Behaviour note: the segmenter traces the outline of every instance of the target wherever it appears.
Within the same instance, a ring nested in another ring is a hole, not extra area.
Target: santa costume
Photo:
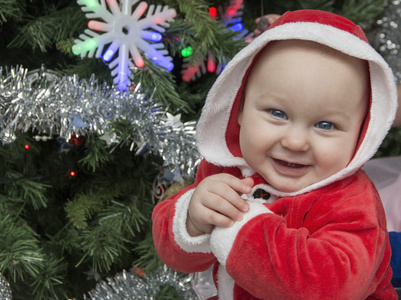
[[[397,92],[392,72],[385,61],[369,44],[361,28],[345,18],[331,13],[313,10],[302,10],[286,13],[276,21],[262,34],[235,56],[220,75],[210,91],[197,127],[197,144],[203,159],[199,167],[195,183],[155,207],[152,217],[154,243],[160,258],[171,268],[184,272],[197,272],[205,270],[214,264],[214,280],[218,290],[218,299],[398,299],[391,282],[392,271],[389,265],[391,253],[384,210],[375,187],[361,168],[375,153],[390,128],[396,112]],[[370,74],[371,94],[370,108],[362,128],[357,149],[352,160],[345,168],[325,179],[292,193],[286,193],[275,189],[251,169],[241,155],[239,144],[238,108],[248,74],[257,55],[270,41],[290,39],[314,41],[355,57],[368,61]],[[241,178],[252,176],[255,183],[251,193],[242,197],[249,201],[250,209],[241,221],[228,228],[217,227],[209,234],[193,237],[187,233],[186,222],[189,202],[196,186],[206,177],[218,173],[228,173]]]

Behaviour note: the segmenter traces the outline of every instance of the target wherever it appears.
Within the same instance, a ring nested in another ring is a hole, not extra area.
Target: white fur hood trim
[[[374,155],[391,126],[395,116],[397,105],[397,91],[393,74],[387,63],[369,44],[350,33],[332,26],[309,22],[296,22],[283,24],[268,30],[258,37],[234,57],[217,79],[209,93],[197,127],[197,143],[200,153],[207,161],[220,166],[235,166],[240,168],[245,176],[253,175],[254,171],[248,166],[243,158],[233,156],[228,148],[225,135],[233,104],[241,85],[243,78],[255,55],[262,50],[269,41],[295,39],[314,41],[328,46],[355,57],[369,61],[372,102],[370,113],[370,120],[365,137],[353,159],[346,168],[324,180],[293,193],[284,193],[271,188],[270,192],[280,196],[293,196],[313,190],[349,176],[355,172]]]

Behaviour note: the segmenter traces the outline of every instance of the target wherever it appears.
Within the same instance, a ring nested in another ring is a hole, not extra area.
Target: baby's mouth
[[[305,167],[305,165],[294,163],[287,162],[282,160],[275,159],[276,163],[277,161],[278,163],[288,167],[294,168],[298,168]]]
[[[299,177],[304,175],[308,172],[309,168],[309,165],[300,164],[292,162],[288,162],[283,160],[277,159],[273,159],[273,165],[276,171],[281,174],[285,176],[295,177]]]

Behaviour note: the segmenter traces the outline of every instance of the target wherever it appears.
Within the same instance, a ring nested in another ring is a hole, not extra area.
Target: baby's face
[[[286,192],[294,192],[327,178],[345,167],[351,160],[355,151],[362,123],[366,115],[369,99],[368,73],[366,63],[313,42],[291,41],[276,42],[268,46],[256,61],[247,82],[243,107],[237,116],[240,127],[240,145],[243,157],[251,168],[264,177],[266,181],[277,189]]]

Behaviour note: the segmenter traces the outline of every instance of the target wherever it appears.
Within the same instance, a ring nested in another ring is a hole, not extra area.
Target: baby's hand
[[[192,237],[211,232],[215,226],[228,227],[232,226],[234,222],[242,220],[243,213],[249,210],[249,204],[240,196],[243,194],[247,194],[251,192],[254,180],[250,178],[240,179],[229,174],[216,174],[206,178],[198,185],[193,194],[189,204],[188,215],[186,224],[188,232]]]

